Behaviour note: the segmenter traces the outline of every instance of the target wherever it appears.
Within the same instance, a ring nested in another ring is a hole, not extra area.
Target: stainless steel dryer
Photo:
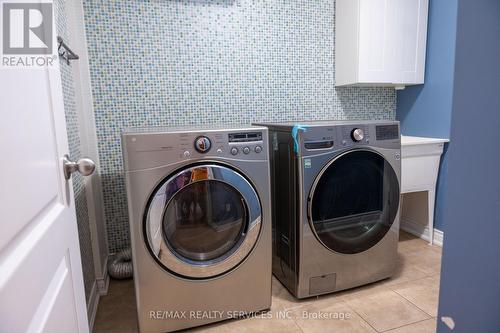
[[[265,124],[270,130],[271,168],[273,212],[273,273],[296,297],[302,298],[347,289],[390,277],[394,272],[396,264],[399,222],[400,168],[400,138],[399,123],[394,121],[372,121],[330,122]]]
[[[167,332],[201,325],[271,308],[271,217],[268,148],[268,133],[266,127],[218,128],[206,126],[202,128],[142,128],[126,131],[122,137],[129,210],[135,285],[140,332]]]

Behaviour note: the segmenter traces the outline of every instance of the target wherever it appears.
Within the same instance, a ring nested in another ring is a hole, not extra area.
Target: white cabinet
[[[424,83],[425,61],[427,30],[428,0],[336,0],[336,43],[335,47],[336,61],[336,86],[352,85],[361,86],[392,86],[399,87]]]

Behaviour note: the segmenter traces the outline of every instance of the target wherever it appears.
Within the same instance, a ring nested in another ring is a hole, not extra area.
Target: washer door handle
[[[77,171],[84,176],[88,176],[92,174],[95,170],[95,163],[92,159],[88,158],[80,158],[75,162],[70,160],[69,156],[65,155],[63,158],[63,167],[65,179],[68,180],[71,176],[71,174]]]

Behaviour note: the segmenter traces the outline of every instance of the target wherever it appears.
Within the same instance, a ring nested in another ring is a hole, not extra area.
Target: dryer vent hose
[[[127,279],[132,277],[133,275],[132,256],[130,247],[126,249],[122,250],[114,255],[111,259],[108,265],[108,272],[111,277],[115,279]]]

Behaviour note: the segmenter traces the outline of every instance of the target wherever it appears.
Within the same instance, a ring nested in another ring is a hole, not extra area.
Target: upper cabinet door
[[[395,31],[395,50],[397,69],[397,75],[394,83],[403,85],[422,84],[424,83],[426,49],[427,32],[428,10],[428,0],[390,0],[395,9],[395,26],[398,28]]]
[[[348,85],[367,86],[403,86],[413,84],[422,84],[424,80],[428,5],[428,0],[337,0],[336,17],[336,86]]]
[[[394,42],[394,34],[391,32],[392,28],[391,13],[390,0],[360,0],[358,45],[359,51],[359,67],[358,82],[375,83],[382,83],[391,84],[395,73],[393,48]]]

